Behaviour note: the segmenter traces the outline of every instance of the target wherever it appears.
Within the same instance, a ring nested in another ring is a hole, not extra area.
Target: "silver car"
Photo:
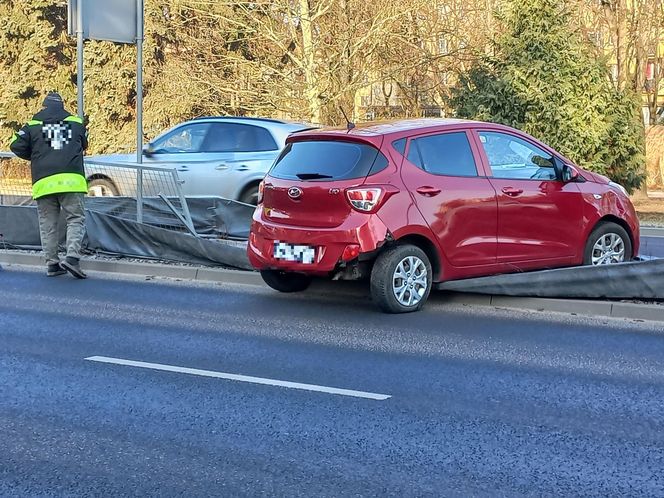
[[[233,117],[204,117],[182,123],[158,136],[144,148],[143,166],[172,169],[176,168],[185,196],[218,196],[250,204],[256,204],[258,193],[258,185],[282,149],[289,134],[311,128],[311,125],[261,118]],[[86,174],[88,178],[90,194],[100,196],[135,195],[136,185],[127,169],[105,167],[96,163],[136,163],[135,154],[113,154],[86,157]]]

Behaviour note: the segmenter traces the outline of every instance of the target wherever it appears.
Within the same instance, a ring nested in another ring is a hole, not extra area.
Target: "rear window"
[[[375,148],[369,145],[350,142],[336,141],[303,141],[288,144],[279,157],[270,171],[270,175],[276,178],[294,180],[306,180],[329,181],[362,178],[386,168],[388,162],[384,155]]]

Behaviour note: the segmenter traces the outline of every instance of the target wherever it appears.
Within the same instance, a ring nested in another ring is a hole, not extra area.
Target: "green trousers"
[[[38,215],[42,247],[47,264],[54,264],[59,263],[58,250],[59,239],[58,222],[62,213],[66,222],[66,257],[80,258],[81,246],[85,233],[84,193],[65,193],[50,195],[37,199]]]

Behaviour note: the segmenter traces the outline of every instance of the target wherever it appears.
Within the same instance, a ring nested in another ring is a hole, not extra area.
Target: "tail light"
[[[382,196],[382,190],[379,188],[354,188],[346,191],[347,197],[352,207],[357,210],[363,212],[372,212],[378,205]]]
[[[358,257],[360,253],[360,246],[357,244],[350,244],[345,247],[341,257],[341,261],[349,261],[354,259]]]
[[[264,181],[259,182],[258,191],[257,204],[261,204],[263,200],[264,192]]]
[[[346,195],[350,204],[355,210],[366,213],[374,212],[392,195],[399,191],[395,187],[388,185],[383,186],[377,186],[353,188],[346,190]]]

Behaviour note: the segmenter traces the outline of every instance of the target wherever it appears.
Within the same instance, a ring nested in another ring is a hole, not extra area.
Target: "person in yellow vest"
[[[20,158],[31,161],[32,195],[37,202],[41,241],[47,265],[47,276],[58,276],[68,272],[78,279],[88,278],[80,266],[80,254],[82,241],[85,234],[85,222],[84,199],[87,189],[83,158],[84,152],[88,145],[86,128],[82,118],[71,114],[65,110],[61,96],[55,92],[50,92],[43,102],[43,109],[34,116],[19,132],[14,134],[10,145],[11,151]],[[66,258],[61,261],[58,255],[59,234],[57,228],[61,212],[64,213],[67,226],[66,241]]]

